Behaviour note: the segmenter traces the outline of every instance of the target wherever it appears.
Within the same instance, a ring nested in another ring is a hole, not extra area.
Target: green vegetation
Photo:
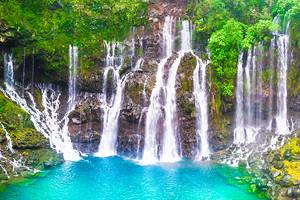
[[[234,88],[233,83],[233,79],[236,73],[236,66],[237,62],[236,59],[239,54],[239,50],[242,46],[241,42],[243,38],[243,27],[241,23],[231,19],[226,23],[222,29],[215,32],[212,35],[209,42],[209,47],[211,55],[211,59],[212,63],[215,67],[214,69],[215,75],[214,77],[217,88],[220,88],[222,95],[227,96],[232,96],[232,92]]]
[[[292,41],[299,46],[300,30],[300,2],[297,0],[276,0],[274,1],[260,0],[197,0],[189,2],[189,16],[196,26],[195,37],[198,42],[204,45],[203,49],[209,48],[213,70],[213,89],[217,92],[216,101],[220,101],[233,96],[238,57],[241,52],[251,47],[261,41],[269,42],[272,36],[271,32],[279,28],[278,26],[272,23],[273,18],[277,15],[283,20],[283,28],[288,21],[284,19],[286,14],[291,21],[291,31]]]
[[[17,153],[13,155],[16,159],[21,155],[26,165],[36,169],[41,169],[59,164],[63,160],[61,155],[57,154],[52,150],[50,148],[48,139],[46,138],[34,128],[30,118],[29,114],[25,112],[17,105],[8,99],[0,92],[0,121],[6,128],[9,133],[12,140],[13,148]],[[2,154],[9,158],[9,155],[6,148],[7,142],[4,132],[0,126],[0,146]],[[4,162],[0,163],[5,166],[7,170],[10,175],[14,173],[9,165]],[[0,169],[0,183],[7,178],[5,174]],[[22,176],[26,176],[31,172],[21,170],[17,172]]]
[[[29,114],[24,111],[14,103],[10,101],[0,92],[0,121],[8,126],[9,129],[15,130],[19,130],[25,128],[33,128],[33,125],[30,119],[30,118]]]
[[[11,138],[12,138],[13,146],[18,149],[35,148],[39,148],[48,147],[48,140],[35,130],[30,118],[29,114],[24,111],[18,106],[14,103],[9,100],[0,92],[0,120],[4,125],[10,134]],[[0,136],[4,136],[4,131],[0,128]]]
[[[64,70],[65,66],[68,62],[68,46],[71,44],[79,46],[81,57],[81,67],[86,68],[93,67],[96,63],[95,59],[100,57],[103,44],[103,40],[123,40],[128,34],[134,26],[142,25],[145,21],[147,4],[139,0],[123,0],[119,1],[107,0],[96,0],[92,1],[74,0],[63,0],[59,1],[53,0],[39,0],[41,1],[29,0],[24,1],[18,0],[9,0],[0,2],[0,46],[23,46],[29,48],[34,48],[43,61],[44,66],[49,68],[46,70]]]

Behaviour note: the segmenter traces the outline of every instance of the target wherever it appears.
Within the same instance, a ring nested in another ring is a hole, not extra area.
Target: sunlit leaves
[[[221,93],[225,96],[231,96],[233,92],[234,87],[233,86],[233,82],[236,72],[237,59],[240,51],[242,48],[243,35],[244,25],[241,23],[231,18],[224,26],[222,29],[212,34],[212,35],[209,41],[209,50],[211,54],[211,61],[215,68],[215,72],[217,85],[222,87],[219,87]]]
[[[7,0],[0,3],[0,21],[4,24],[11,30],[15,30],[19,37],[14,40],[18,42],[16,45],[21,46],[34,47],[37,53],[42,52],[45,59],[48,63],[48,67],[57,69],[62,68],[68,62],[67,53],[69,44],[73,44],[79,46],[82,58],[92,58],[89,60],[94,60],[100,56],[103,40],[123,40],[128,34],[132,30],[133,26],[138,26],[144,23],[147,10],[147,4],[139,0],[122,0],[118,1],[110,0],[95,0],[91,1],[81,0],[38,0]],[[92,67],[94,64],[87,60],[82,60],[80,65]],[[5,38],[1,35],[1,41],[6,42]]]

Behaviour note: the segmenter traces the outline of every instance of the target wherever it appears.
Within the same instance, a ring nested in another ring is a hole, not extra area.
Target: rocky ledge
[[[26,176],[40,170],[59,164],[63,162],[62,156],[55,153],[50,147],[49,141],[41,133],[37,132],[32,123],[29,115],[20,108],[14,103],[9,100],[0,92],[0,141],[0,166],[3,170],[0,170],[0,182],[6,181],[9,177],[20,176]]]

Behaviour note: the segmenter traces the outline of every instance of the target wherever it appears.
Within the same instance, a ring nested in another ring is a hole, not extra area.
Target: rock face
[[[100,142],[101,137],[100,134],[102,130],[102,110],[100,109],[100,105],[96,96],[92,94],[85,94],[85,97],[82,97],[82,99],[76,106],[75,110],[69,114],[69,120],[69,124],[68,124],[71,140],[75,148],[80,151],[86,153],[91,153],[96,152]]]
[[[178,70],[177,91],[176,89],[177,97],[177,110],[179,130],[180,135],[181,147],[182,154],[189,158],[193,159],[197,152],[195,151],[197,148],[197,140],[195,122],[195,101],[193,93],[193,72],[196,66],[196,59],[190,54],[186,54],[182,61]]]
[[[0,92],[0,121],[3,126],[0,126],[0,156],[1,154],[0,163],[0,183],[11,177],[18,175],[26,175],[36,169],[40,170],[60,163],[63,161],[62,156],[55,153],[50,147],[49,141],[40,133],[36,131],[30,119],[30,116],[15,104],[9,100]]]
[[[255,166],[251,166],[253,171],[257,174],[259,174],[259,178],[265,183],[265,187],[268,188],[269,195],[274,199],[300,199],[300,192],[299,194],[300,186],[300,139],[299,141],[300,132],[296,131],[293,135],[297,137],[292,137],[286,141],[284,145],[278,150],[268,151],[265,156],[266,157],[265,162],[260,168],[258,171]]]
[[[133,74],[129,77],[125,87],[123,101],[119,119],[119,129],[117,141],[117,150],[119,154],[135,157],[142,154],[142,148],[144,144],[144,133],[146,108],[149,104],[150,95],[155,83],[157,65],[161,56],[162,30],[164,22],[164,18],[168,15],[179,17],[183,15],[185,11],[186,1],[169,1],[159,0],[149,6],[149,18],[148,16],[150,31],[143,28],[138,29],[134,37],[136,42],[135,46],[140,48],[135,51],[143,51],[144,63],[141,70]],[[75,111],[70,114],[69,128],[71,139],[75,148],[84,153],[91,153],[96,151],[101,140],[102,130],[102,113],[101,104],[96,97],[91,100],[91,98],[81,100],[76,107]],[[79,79],[79,87],[82,92],[92,92],[97,96],[102,89],[103,72],[100,69],[88,78],[83,75]],[[193,130],[194,122],[190,117],[186,117],[184,113],[189,108],[182,108],[182,113],[179,118],[188,129],[181,127],[182,131],[180,137],[185,138],[186,147],[183,148],[183,153],[192,157],[192,153],[188,153],[192,148],[185,150],[189,143],[195,143],[195,139],[191,139],[194,134]],[[183,105],[185,100],[193,104],[193,99],[189,97],[186,99],[178,99],[178,106]],[[125,51],[130,51],[130,42],[125,42]],[[125,58],[124,69],[128,69],[129,65],[128,58]],[[109,91],[114,91],[113,84],[108,85]],[[180,91],[180,87],[189,87],[188,85],[182,86],[178,82],[178,91]],[[137,60],[135,55],[132,59],[134,64]],[[187,78],[187,74],[185,78],[191,81],[191,77]],[[192,70],[196,66],[190,66]],[[184,74],[183,69],[181,73]],[[129,55],[129,53],[124,54]]]
[[[117,141],[117,150],[119,154],[134,157],[138,157],[142,154],[143,150],[145,134],[145,124],[146,114],[152,90],[155,84],[157,67],[162,54],[162,30],[164,22],[164,18],[169,15],[179,18],[185,14],[186,5],[186,1],[175,1],[159,0],[154,3],[150,4],[148,14],[149,27],[147,29],[143,27],[138,28],[130,39],[124,42],[125,48],[124,54],[126,55],[124,65],[121,71],[121,76],[129,72],[129,70],[137,61],[140,56],[144,57],[144,62],[140,70],[130,75],[126,83],[119,120],[119,129]],[[103,124],[103,111],[98,98],[102,90],[104,60],[105,56],[103,52],[103,58],[95,70],[88,75],[81,74],[78,81],[78,86],[81,92],[80,102],[76,107],[75,111],[70,114],[69,128],[71,139],[75,148],[84,153],[91,153],[96,152],[101,139]],[[196,62],[192,55],[188,54],[184,56],[178,69],[176,82],[177,114],[177,120],[181,154],[187,158],[194,158],[198,138],[195,132],[195,104],[193,94],[193,82],[192,77]],[[235,107],[236,101],[234,96],[225,98],[221,100],[216,99],[218,95],[212,85],[214,75],[212,71],[213,66],[209,65],[207,69],[207,87],[209,115],[209,128],[208,133],[210,148],[211,152],[217,152],[225,150],[232,144],[233,138],[233,131],[235,127]],[[291,59],[290,66],[288,72],[288,92],[289,96],[288,101],[289,115],[294,117],[294,119],[300,119],[299,113],[300,107],[300,88],[293,86],[298,84],[300,75],[299,62],[300,58],[299,48],[293,46],[291,51],[296,59]],[[264,79],[268,76],[268,51],[263,53],[263,77],[262,86],[263,94],[261,98],[263,105],[262,114],[263,120],[267,121],[269,113],[268,102],[270,98],[270,87],[268,81]],[[115,85],[110,79],[108,82],[108,93],[115,91]],[[131,39],[135,40],[135,55],[131,56]],[[276,84],[274,82],[273,105],[276,105]],[[83,97],[86,92],[92,96],[88,98]],[[175,49],[178,49],[178,41],[176,41]],[[168,62],[171,63],[175,56]],[[246,57],[243,62],[246,63]]]

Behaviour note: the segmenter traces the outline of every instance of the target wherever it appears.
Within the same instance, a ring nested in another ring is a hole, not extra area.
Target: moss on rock
[[[27,149],[21,152],[23,157],[26,159],[26,164],[36,169],[42,169],[57,165],[62,163],[63,162],[63,158],[62,155],[55,153],[53,150],[49,149]]]
[[[1,165],[5,167],[7,172],[10,177],[14,177],[16,173],[20,176],[26,176],[32,173],[26,169],[28,168],[22,167],[14,172],[9,161],[13,159],[20,160],[24,161],[25,166],[27,166],[32,169],[37,169],[41,170],[47,167],[56,165],[62,162],[63,160],[62,156],[54,152],[50,147],[48,139],[46,138],[34,128],[32,121],[30,119],[30,115],[24,111],[16,104],[8,99],[0,92],[0,120],[5,127],[11,137],[14,150],[12,153],[7,147],[8,143],[4,130],[0,126],[0,146],[1,152],[8,160],[1,161]],[[5,173],[0,168],[0,182],[6,181],[8,179]]]
[[[3,123],[4,121],[10,129],[16,129],[14,130],[25,128],[33,128],[33,125],[30,119],[30,118],[29,114],[24,111],[18,106],[14,103],[10,101],[1,93],[0,94],[0,119]]]
[[[189,56],[185,56],[183,60],[181,61],[179,69],[180,76],[181,92],[187,92],[192,90],[193,88],[193,72],[196,66],[196,58],[194,57]]]
[[[293,185],[297,185],[300,180],[300,139],[298,138],[291,138],[285,145],[279,149],[279,153],[280,157],[278,158],[283,164],[282,168],[279,168],[275,166],[272,167],[272,170],[273,174],[277,174],[277,175],[274,180],[280,183],[284,181],[286,185],[292,186]],[[273,166],[275,162],[273,162]]]
[[[19,149],[31,149],[42,148],[46,148],[50,145],[48,145],[48,140],[41,134],[34,129],[29,128],[25,128],[23,129],[18,131],[14,131],[10,133],[12,134],[10,135],[12,139],[14,148]]]

